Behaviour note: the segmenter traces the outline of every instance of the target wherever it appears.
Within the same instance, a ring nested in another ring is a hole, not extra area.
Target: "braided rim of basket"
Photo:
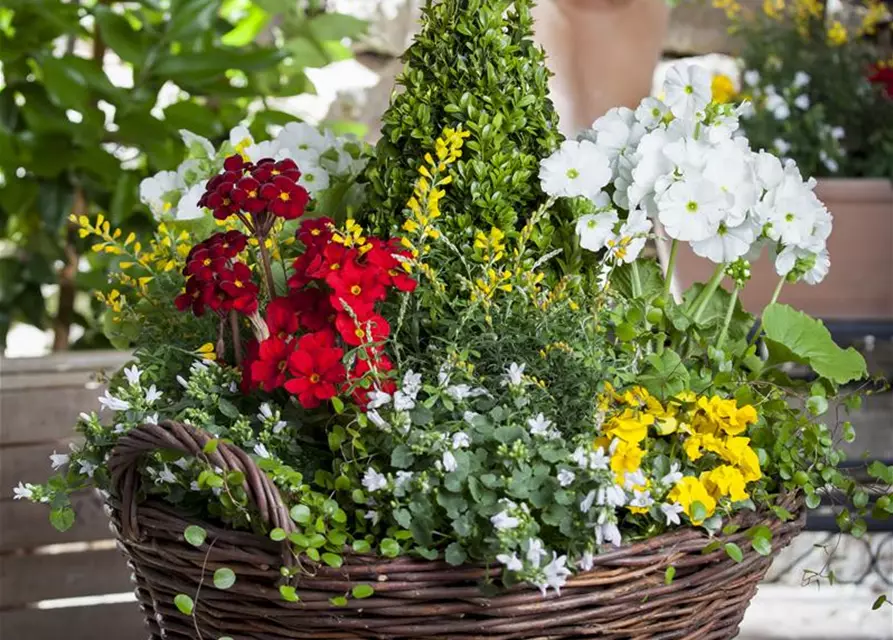
[[[203,430],[175,421],[163,421],[157,424],[143,424],[130,431],[118,441],[109,458],[108,465],[111,477],[111,491],[120,520],[120,535],[126,541],[139,541],[138,508],[142,477],[139,471],[139,462],[144,455],[160,450],[181,451],[221,468],[225,472],[236,470],[244,474],[244,490],[268,528],[282,528],[287,534],[297,531],[279,491],[272,481],[241,448],[220,441],[213,453],[204,452],[205,445],[216,438]],[[456,579],[460,574],[467,579],[498,578],[503,570],[490,564],[476,563],[455,567],[444,562],[405,557],[389,559],[370,554],[355,554],[346,546],[343,566],[335,568],[303,558],[301,564],[308,574],[296,576],[297,583],[309,579],[315,587],[335,591],[346,591],[356,582],[390,572],[424,571],[433,577],[441,571]],[[707,536],[702,530],[686,527],[595,555],[593,571],[579,573],[568,578],[568,587],[591,587],[601,585],[605,578],[595,574],[595,569],[640,567],[643,573],[655,570],[655,556],[662,555],[661,566],[669,566],[687,554],[705,547]],[[786,538],[784,545],[804,527],[806,516],[801,495],[789,493],[780,498],[778,505],[799,516],[789,521],[767,520],[765,513],[741,512],[731,521],[739,525],[739,532],[725,537],[729,541],[746,541],[745,528],[763,522],[772,530],[773,539]],[[280,545],[283,565],[295,566],[296,559],[286,538]],[[248,533],[230,532],[238,537],[253,536],[267,545],[271,544],[268,538]],[[515,585],[508,592],[529,591],[529,585]],[[383,591],[408,587],[392,581]],[[712,553],[725,554],[721,549]]]

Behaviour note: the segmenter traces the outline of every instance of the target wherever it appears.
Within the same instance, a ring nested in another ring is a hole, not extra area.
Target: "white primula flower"
[[[515,529],[520,523],[520,519],[509,514],[507,510],[505,510],[498,513],[490,518],[491,522],[496,529],[501,531]]]
[[[611,109],[603,116],[599,118],[593,123],[592,128],[595,135],[595,141],[599,150],[606,155],[612,174],[617,172],[619,158],[635,149],[641,138],[646,133],[645,126],[637,121],[636,113],[626,107],[616,107]]]
[[[373,468],[369,468],[365,473],[362,482],[362,484],[368,491],[373,493],[385,489],[388,483],[386,476],[380,473]]]
[[[757,179],[758,186],[764,190],[769,190],[773,189],[779,185],[785,177],[784,168],[780,160],[772,154],[765,151],[760,151],[754,158],[754,167]]]
[[[244,156],[246,148],[247,149],[255,144],[253,137],[247,127],[241,125],[233,128],[229,134],[229,142],[235,152]]]
[[[695,178],[674,183],[660,197],[657,202],[659,218],[669,236],[674,239],[684,241],[694,241],[705,240],[716,233],[724,216],[723,206],[727,203],[723,192],[715,185],[705,179]]]
[[[726,228],[725,223],[721,223],[715,235],[703,240],[691,243],[692,250],[695,254],[708,259],[718,264],[725,264],[745,255],[749,252],[759,232],[758,227],[749,219],[736,227]]]
[[[540,539],[536,538],[528,539],[528,549],[526,553],[526,558],[529,564],[534,567],[539,567],[543,559],[547,557],[548,553]]]
[[[448,473],[455,471],[458,467],[457,461],[455,457],[451,451],[447,451],[442,454],[442,463],[444,471]]]
[[[638,258],[645,246],[648,235],[652,228],[652,223],[646,216],[645,212],[639,208],[630,212],[629,217],[621,226],[619,230],[609,238],[606,244],[610,256],[618,263],[631,263]]]
[[[172,171],[162,171],[151,177],[144,179],[140,184],[140,201],[148,207],[157,220],[171,212],[175,201],[179,200],[181,191],[185,186],[176,172]]]
[[[278,143],[274,140],[268,140],[255,143],[244,148],[241,152],[242,156],[247,160],[255,163],[262,159],[268,158],[279,159],[286,154],[280,154],[280,148]]]
[[[333,141],[314,127],[308,124],[300,122],[293,122],[285,125],[276,138],[282,148],[299,152],[311,152],[311,157],[318,157],[333,145]]]
[[[87,460],[79,460],[79,473],[88,477],[92,478],[97,468],[97,465]]]
[[[789,106],[783,97],[775,92],[766,96],[765,108],[770,111],[776,120],[783,121],[787,119],[790,115],[790,110]]]
[[[452,448],[457,449],[468,448],[471,444],[471,438],[464,432],[459,432],[452,435]]]
[[[617,210],[612,210],[600,213],[583,215],[576,222],[576,232],[580,240],[581,247],[590,251],[597,252],[604,248],[608,240],[614,234],[614,227],[619,220]]]
[[[637,147],[635,164],[631,169],[631,175],[632,181],[627,189],[628,209],[632,209],[640,205],[652,216],[656,211],[653,200],[657,182],[673,172],[674,166],[670,159],[665,155],[664,151],[667,146],[679,138],[680,133],[677,128],[673,130],[658,128],[644,136]]]
[[[69,454],[59,454],[54,451],[49,457],[51,462],[52,469],[57,470],[69,464],[70,458]]]
[[[113,411],[125,411],[130,409],[130,402],[123,400],[111,395],[109,391],[106,389],[104,396],[100,396],[98,400],[101,406],[100,411],[101,411],[107,408]]]
[[[25,484],[20,481],[16,487],[13,487],[13,500],[31,499],[33,495],[33,492],[36,487],[30,483]]]
[[[803,71],[796,71],[793,82],[793,88],[798,89],[802,88],[809,84],[811,79],[810,75]]]
[[[177,202],[176,209],[174,216],[177,221],[190,220],[200,218],[205,215],[205,209],[199,206],[199,202],[206,190],[207,181],[203,180],[189,188]]]
[[[193,133],[185,129],[181,129],[179,132],[181,139],[187,149],[188,155],[195,159],[203,159],[212,158],[216,155],[216,151],[213,145],[208,139]]]
[[[313,197],[325,190],[330,186],[330,177],[328,172],[319,165],[306,159],[300,166],[301,175],[299,179],[298,184],[306,189],[309,194]]]
[[[566,487],[573,483],[576,477],[575,473],[568,469],[561,469],[557,475],[557,479],[561,487]]]
[[[608,158],[600,148],[588,140],[578,141],[567,140],[550,156],[541,161],[539,175],[544,192],[555,197],[574,197],[581,196],[593,199],[611,179],[611,170]]]
[[[617,547],[621,546],[622,538],[620,531],[616,524],[611,522],[606,522],[596,525],[595,531],[597,544],[610,543]]]
[[[723,221],[728,228],[740,225],[746,218],[748,213],[758,202],[760,193],[754,167],[754,155],[749,148],[744,137],[722,141],[711,148],[707,154],[707,164],[703,173],[704,177],[719,188],[725,199],[723,210],[725,214]]]
[[[802,280],[813,286],[823,281],[830,268],[830,258],[826,249],[816,252],[794,246],[788,246],[777,256],[775,264],[778,276],[787,276],[800,261],[806,261],[807,264],[811,264],[810,268],[806,269],[803,275]]]
[[[537,416],[528,419],[527,423],[530,429],[530,433],[535,436],[545,436],[549,434],[553,424],[552,421],[546,418],[543,413],[539,413]]]
[[[672,113],[678,118],[685,120],[695,120],[711,101],[712,97],[712,74],[705,68],[698,65],[681,62],[673,65],[668,69],[664,85],[665,101]]]
[[[794,105],[801,110],[805,110],[809,109],[810,105],[810,101],[809,96],[805,94],[801,94],[794,99]]]
[[[649,130],[659,125],[670,110],[664,102],[656,98],[650,97],[645,97],[635,111],[635,117],[642,126]]]
[[[515,362],[511,363],[503,376],[502,386],[508,385],[517,387],[523,384],[523,377],[526,364],[519,364]]]
[[[123,372],[129,384],[133,386],[138,386],[142,372],[135,364],[133,366],[123,369]]]
[[[157,390],[156,385],[153,383],[145,393],[145,400],[146,404],[150,406],[153,404],[163,396],[163,392]]]
[[[563,555],[557,557],[557,553],[553,552],[553,559],[543,568],[544,578],[544,582],[534,582],[535,585],[539,587],[544,597],[550,587],[554,589],[559,596],[560,590],[567,582],[567,578],[572,572],[567,568],[566,563],[567,557]]]
[[[743,80],[745,84],[751,87],[756,87],[760,81],[760,75],[758,71],[750,69],[752,70],[747,70],[742,74]]]
[[[267,448],[263,443],[259,443],[254,446],[253,450],[255,454],[261,458],[271,458],[271,454]]]
[[[712,148],[705,140],[695,139],[691,137],[684,137],[669,144],[663,149],[663,153],[671,162],[673,166],[673,181],[678,177],[684,178],[688,176],[697,177],[703,173],[708,161],[708,152]],[[660,186],[661,181],[658,182],[656,191],[661,191]]]
[[[677,503],[665,503],[660,505],[661,511],[665,518],[668,525],[673,524],[680,525],[681,521],[680,515],[683,511],[683,506]]]
[[[503,554],[498,554],[496,557],[497,561],[501,563],[507,570],[517,572],[523,569],[523,562],[518,558],[517,553],[512,553],[511,555]]]

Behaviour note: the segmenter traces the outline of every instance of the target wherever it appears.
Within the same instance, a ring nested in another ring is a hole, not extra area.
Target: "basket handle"
[[[279,490],[272,481],[243,450],[233,445],[220,441],[213,453],[205,453],[204,448],[207,443],[216,438],[205,431],[180,422],[164,421],[158,424],[147,423],[137,426],[121,438],[112,450],[107,464],[111,477],[111,491],[121,502],[121,518],[122,536],[126,539],[138,539],[139,527],[137,520],[137,496],[141,479],[139,472],[139,462],[144,455],[159,450],[176,450],[203,460],[227,472],[235,470],[243,473],[245,478],[243,486],[250,502],[254,504],[265,524],[272,528],[280,528],[289,533],[296,531],[288,510],[283,502]],[[283,553],[286,558],[292,554],[284,549]]]

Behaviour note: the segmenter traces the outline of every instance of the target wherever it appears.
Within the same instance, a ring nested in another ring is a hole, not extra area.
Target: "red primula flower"
[[[353,346],[359,346],[363,344],[373,344],[383,342],[390,334],[390,325],[384,317],[373,313],[367,317],[355,319],[346,313],[339,313],[336,318],[335,325],[340,335],[347,344]]]
[[[239,231],[233,230],[228,232],[215,234],[211,237],[218,239],[211,248],[211,253],[227,258],[234,258],[246,248],[248,239],[247,236]]]
[[[298,314],[300,325],[309,331],[313,332],[332,327],[335,317],[335,312],[330,303],[326,293],[318,289],[307,289],[300,291],[296,291],[290,294],[293,307]]]
[[[234,186],[231,193],[232,200],[241,207],[242,210],[252,214],[258,214],[264,211],[267,205],[266,201],[260,197],[261,183],[253,177],[247,176],[240,179]]]
[[[263,199],[267,201],[267,210],[274,215],[286,219],[295,219],[303,215],[306,206],[309,201],[309,193],[293,179],[284,175],[277,175],[261,187],[260,194]]]
[[[330,218],[324,217],[311,219],[304,220],[296,235],[297,239],[309,249],[311,247],[320,248],[329,243],[332,237],[332,228],[333,222]]]
[[[343,267],[330,273],[325,280],[333,289],[330,299],[332,306],[340,312],[345,304],[358,316],[362,317],[371,313],[374,302],[386,299],[385,287],[376,276],[375,271],[367,266],[362,266],[353,261],[347,261]]]
[[[893,98],[893,66],[876,64],[870,67],[868,77],[869,81],[873,84],[880,85],[888,98]]]
[[[346,379],[346,372],[341,360],[344,354],[342,349],[334,346],[334,337],[330,331],[321,331],[300,337],[295,352],[290,354],[288,361],[288,370],[293,377],[285,382],[284,386],[287,391],[295,395],[302,406],[307,409],[318,407],[324,401],[336,396],[339,385]]]
[[[195,316],[200,317],[204,314],[206,305],[204,290],[200,282],[194,278],[189,278],[186,282],[185,291],[177,296],[174,301],[177,309],[182,312],[190,308]]]
[[[259,344],[257,340],[252,338],[245,343],[242,365],[242,377],[240,383],[240,390],[245,395],[249,394],[252,389],[257,386],[252,374],[253,363],[259,358]]]
[[[400,291],[411,292],[415,290],[417,282],[408,275],[398,257],[410,258],[408,251],[398,249],[394,240],[386,242],[374,238],[369,240],[373,247],[367,254],[367,259],[369,263],[380,268],[385,281],[386,286],[393,286]]]
[[[219,288],[232,299],[234,308],[247,314],[253,313],[257,308],[258,287],[253,283],[251,271],[244,263],[235,262],[230,270],[222,271],[219,275]]]
[[[266,308],[266,322],[270,335],[282,340],[288,340],[298,331],[299,325],[298,315],[292,300],[285,297],[278,297],[269,302]]]
[[[348,249],[339,243],[330,242],[319,250],[312,246],[305,252],[311,256],[310,262],[306,265],[305,270],[306,275],[314,279],[325,279],[334,274],[342,268],[346,262],[352,259],[356,254],[355,250]]]
[[[211,209],[215,218],[223,220],[239,211],[239,205],[232,200],[232,191],[236,181],[241,178],[241,172],[227,171],[213,177],[207,184],[205,192],[198,202],[199,206]]]
[[[271,392],[281,387],[286,381],[289,357],[295,350],[295,342],[288,340],[284,340],[277,337],[270,337],[260,343],[257,357],[251,364],[251,379],[254,385],[259,386],[267,392]]]
[[[290,159],[284,159],[277,162],[270,158],[265,158],[260,160],[252,169],[252,176],[260,182],[264,183],[269,182],[278,176],[282,176],[288,179],[292,182],[297,182],[302,175],[296,163]]]

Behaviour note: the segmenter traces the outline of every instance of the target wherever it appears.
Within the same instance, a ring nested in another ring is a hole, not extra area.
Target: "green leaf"
[[[205,137],[214,137],[218,132],[218,125],[215,119],[217,116],[209,109],[190,99],[174,102],[164,110],[165,122],[173,129],[186,129],[192,132]]]
[[[872,610],[877,610],[887,602],[888,602],[887,596],[882,594],[876,599],[872,605]]]
[[[208,454],[212,454],[216,452],[218,448],[220,442],[218,438],[213,438],[206,443],[202,449],[203,453]]]
[[[191,545],[195,547],[201,547],[204,543],[208,534],[204,528],[194,525],[189,525],[184,532],[184,539]]]
[[[185,615],[190,616],[193,614],[194,606],[194,602],[192,598],[185,594],[182,593],[175,596],[174,603],[178,610]]]
[[[462,546],[456,542],[452,542],[446,549],[445,554],[445,558],[448,563],[454,566],[462,565],[468,556]]]
[[[690,387],[690,379],[688,371],[679,355],[674,351],[668,348],[660,354],[650,354],[646,359],[648,365],[643,373],[639,377],[639,383],[651,393],[660,397],[666,397],[677,394]]]
[[[287,536],[286,532],[281,528],[275,528],[270,532],[269,536],[271,540],[278,542],[285,540]]]
[[[707,517],[707,513],[706,506],[699,501],[694,501],[691,508],[691,518],[692,522],[703,522]]]
[[[365,540],[355,540],[352,545],[353,551],[360,554],[369,553],[371,550],[371,546],[369,542]]]
[[[261,7],[255,4],[251,4],[246,15],[238,21],[235,27],[221,38],[221,41],[224,45],[232,47],[242,47],[251,44],[269,22],[271,15]]]
[[[391,538],[385,538],[380,545],[381,554],[387,557],[396,557],[400,552],[399,542]]]
[[[723,547],[726,553],[731,559],[737,563],[743,561],[743,552],[737,544],[733,543],[727,543],[723,545]]]
[[[754,550],[762,556],[769,556],[772,552],[772,547],[770,539],[765,537],[754,537],[751,543]]]
[[[294,587],[286,585],[282,585],[279,587],[279,591],[283,599],[289,602],[298,602],[299,598]]]
[[[235,420],[241,418],[241,414],[237,407],[230,401],[224,398],[219,398],[217,406],[221,414],[228,418]]]
[[[338,607],[345,607],[348,603],[347,598],[344,596],[331,597],[329,601],[332,605]]]
[[[323,562],[329,566],[334,568],[338,568],[342,566],[343,562],[343,558],[339,555],[333,553],[327,552],[328,553],[323,553],[321,557]]]
[[[213,577],[213,582],[216,588],[223,590],[228,589],[234,585],[236,581],[236,574],[230,569],[225,567],[216,570]]]
[[[338,397],[336,396],[331,398],[332,405],[334,409],[337,414],[343,414],[345,407],[344,402]]]
[[[772,360],[776,362],[792,361],[810,366],[818,375],[839,385],[868,376],[865,361],[861,354],[853,348],[842,349],[834,343],[830,333],[820,320],[814,319],[786,305],[776,303],[768,306],[763,313],[762,323]]]
[[[665,585],[669,585],[673,582],[676,572],[675,566],[668,566],[665,572],[664,581]]]
[[[354,38],[364,33],[367,28],[367,22],[349,15],[334,13],[321,13],[312,19],[307,26],[314,36],[320,40],[340,40],[344,38]]]
[[[402,444],[393,449],[391,456],[391,464],[399,469],[406,469],[414,462],[415,457],[411,450],[408,446]]]
[[[308,524],[311,520],[312,516],[310,509],[305,505],[299,504],[292,507],[290,511],[290,515],[293,520],[298,523],[304,525]]]
[[[210,31],[212,22],[216,15],[220,4],[218,0],[173,0],[171,4],[170,19],[166,26],[166,36],[172,40],[182,39],[186,40],[196,35]]]
[[[135,31],[125,17],[113,12],[109,7],[97,3],[93,13],[103,41],[123,60],[136,66],[142,66],[146,61],[148,45],[145,32],[141,31]]]
[[[63,532],[66,531],[72,527],[75,521],[75,514],[73,510],[70,506],[64,506],[62,507],[52,509],[50,513],[50,521],[53,527],[59,531]]]
[[[354,598],[361,599],[367,598],[373,595],[375,591],[371,585],[367,584],[362,584],[352,587],[352,594]]]
[[[60,178],[59,180],[51,181],[41,181],[37,204],[41,217],[45,224],[47,229],[54,233],[61,227],[71,209],[73,198],[73,191],[67,179]]]

